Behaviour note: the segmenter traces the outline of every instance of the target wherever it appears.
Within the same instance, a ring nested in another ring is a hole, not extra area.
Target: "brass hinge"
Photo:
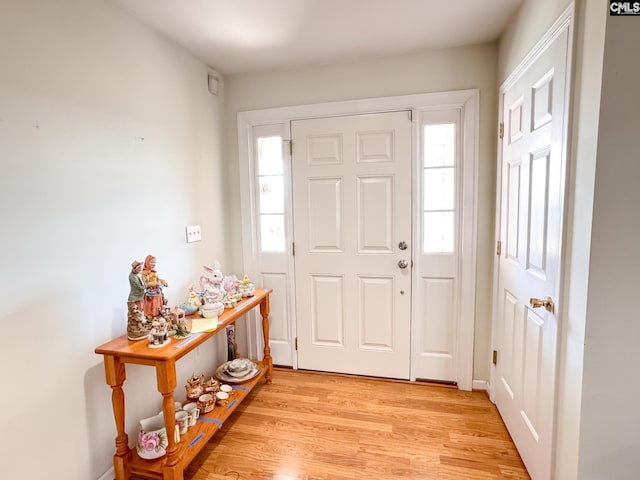
[[[496,254],[497,256],[501,256],[501,241],[497,241]]]
[[[502,122],[500,122],[499,127],[499,138],[502,139],[504,138],[504,123]]]
[[[298,339],[296,336],[295,341],[295,349],[297,352],[298,348]]]
[[[498,352],[495,350],[493,350],[492,357],[492,361],[493,365],[495,365],[497,364]]]
[[[291,140],[284,140],[284,141],[288,146],[289,151],[289,155],[292,156],[293,154],[293,141]]]
[[[295,256],[295,242],[292,242],[292,255]]]

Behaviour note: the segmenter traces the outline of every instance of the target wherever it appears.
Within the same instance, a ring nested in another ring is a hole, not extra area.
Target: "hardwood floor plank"
[[[185,480],[400,480],[472,480],[505,479],[525,480],[529,477],[496,409],[483,392],[462,392],[452,388],[399,381],[280,369],[275,369],[272,384],[257,387],[185,471]]]

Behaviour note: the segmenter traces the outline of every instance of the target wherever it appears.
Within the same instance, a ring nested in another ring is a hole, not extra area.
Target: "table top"
[[[170,342],[160,348],[149,348],[147,339],[135,341],[128,340],[126,334],[118,337],[96,348],[94,353],[118,357],[120,361],[127,363],[138,363],[149,364],[160,361],[174,361],[187,354],[213,336],[224,330],[226,326],[232,324],[245,313],[262,303],[271,293],[273,289],[256,288],[255,296],[244,298],[233,308],[227,309],[218,317],[218,327],[213,331],[194,333],[189,337],[181,339],[170,338]]]

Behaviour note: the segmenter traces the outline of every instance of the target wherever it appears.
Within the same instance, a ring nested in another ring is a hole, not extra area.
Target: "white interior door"
[[[557,306],[547,308],[530,303],[530,298],[549,298],[554,302],[558,300],[564,187],[567,57],[569,36],[566,27],[502,94],[504,133],[501,162],[500,237],[502,251],[498,262],[496,347],[498,351],[493,393],[496,404],[532,478],[547,479],[551,476],[554,405],[556,373]]]
[[[398,112],[294,121],[291,125],[293,145],[292,171],[293,179],[296,298],[299,368],[407,379],[410,374],[411,251],[411,112]]]

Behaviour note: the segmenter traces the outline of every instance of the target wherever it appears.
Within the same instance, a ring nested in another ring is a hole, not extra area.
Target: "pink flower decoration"
[[[160,439],[157,433],[141,433],[140,443],[144,449],[144,450],[148,451],[152,451],[159,447],[160,443]]]

